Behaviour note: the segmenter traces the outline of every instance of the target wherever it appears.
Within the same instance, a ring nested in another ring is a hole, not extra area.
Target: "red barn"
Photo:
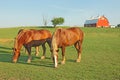
[[[90,19],[85,21],[84,26],[85,27],[110,27],[108,19],[104,16],[98,16],[100,17]]]

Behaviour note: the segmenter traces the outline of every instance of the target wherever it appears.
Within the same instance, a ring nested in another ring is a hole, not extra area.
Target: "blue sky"
[[[65,23],[62,25],[75,26],[73,25],[83,26],[84,23],[86,19],[88,19],[93,16],[94,17],[98,16],[99,15],[104,15],[108,18],[111,25],[115,25],[120,24],[120,0],[1,0],[0,3],[0,27],[8,27],[25,26],[39,26],[43,25],[43,15],[48,21],[48,25],[52,25],[51,20],[52,18],[57,17],[62,17],[65,19]]]

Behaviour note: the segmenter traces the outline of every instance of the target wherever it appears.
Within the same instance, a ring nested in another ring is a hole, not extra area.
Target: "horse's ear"
[[[59,48],[58,50],[55,51],[58,52],[59,52]]]
[[[18,49],[14,48],[15,51],[18,51],[16,50]]]
[[[12,50],[16,50],[16,48],[12,48]]]
[[[12,50],[16,51],[17,49],[16,48],[12,48]]]
[[[14,48],[11,49],[14,50]]]
[[[53,52],[53,49],[50,49],[50,52]]]

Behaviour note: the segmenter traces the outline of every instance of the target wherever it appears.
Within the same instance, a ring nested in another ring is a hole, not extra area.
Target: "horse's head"
[[[59,49],[55,50],[57,49],[52,49],[50,50],[52,54],[52,58],[54,63],[54,67],[57,68],[58,62],[58,55]]]
[[[18,50],[15,48],[13,48],[13,56],[12,60],[15,64],[16,63],[20,55],[20,50]]]
[[[56,68],[58,64],[58,51],[59,51],[56,39],[53,35],[51,46],[51,50],[52,56],[54,63],[54,67]]]

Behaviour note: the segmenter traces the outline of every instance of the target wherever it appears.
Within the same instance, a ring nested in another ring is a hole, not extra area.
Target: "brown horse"
[[[52,36],[51,32],[47,30],[42,30],[44,29],[40,30],[35,30],[31,29],[33,30],[24,30],[22,31],[17,35],[15,40],[14,45],[13,54],[14,52],[13,58],[13,62],[17,62],[18,59],[20,55],[20,51],[23,45],[25,47],[28,52],[28,58],[27,62],[30,63],[31,61],[31,47],[33,47],[37,46],[42,45],[43,51],[43,56],[40,58],[45,58],[46,49],[45,44],[47,42],[50,48],[51,46],[51,40]]]
[[[39,46],[35,46],[35,55],[38,56],[39,52]],[[20,29],[18,32],[18,36],[20,32],[21,34],[22,32],[25,33],[23,32],[28,31],[28,28],[27,30],[25,29]],[[25,48],[25,53],[27,53],[27,50]],[[29,29],[32,30],[34,29]]]
[[[82,30],[80,28],[76,27],[70,27],[72,28],[64,29],[60,28],[56,29],[56,30],[53,35],[52,37],[51,48],[53,59],[54,63],[54,67],[57,67],[58,65],[58,50],[59,52],[58,48],[61,48],[62,52],[62,60],[61,64],[65,64],[65,47],[69,46],[74,45],[78,53],[78,57],[76,61],[76,62],[80,62],[81,58],[82,45],[84,34]]]

